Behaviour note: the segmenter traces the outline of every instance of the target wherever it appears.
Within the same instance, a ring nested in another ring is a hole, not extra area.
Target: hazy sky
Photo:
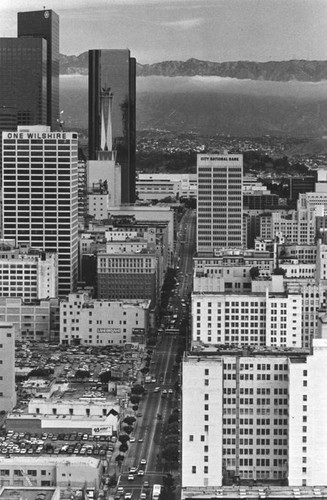
[[[51,0],[0,0],[0,37],[17,36],[16,17],[18,11],[40,10],[44,7],[55,10],[60,15],[60,52],[67,55],[79,54],[89,49],[114,48],[129,48],[140,63],[158,62],[165,60],[185,60],[192,57],[219,62],[241,60],[261,61],[298,59],[327,60],[327,0]]]

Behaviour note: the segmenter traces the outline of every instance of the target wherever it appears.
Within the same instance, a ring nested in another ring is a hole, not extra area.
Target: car
[[[136,439],[133,435],[131,438],[130,436],[130,443],[132,443],[136,441]]]
[[[144,481],[143,484],[143,488],[147,488],[146,489],[150,487],[149,482],[150,481]]]
[[[162,415],[159,413],[157,413],[157,419],[160,420],[162,419]]]
[[[140,413],[137,413],[137,417],[142,417],[142,413],[138,412]]]
[[[173,390],[171,389],[169,389],[168,392],[168,394],[173,394]]]
[[[157,393],[160,391],[160,387],[155,387],[154,391],[152,392]]]
[[[147,496],[145,492],[142,492],[140,495],[140,500],[146,500]]]
[[[134,467],[130,467],[129,472],[132,474],[136,473],[138,469],[137,467],[133,466]]]
[[[128,481],[134,480],[134,474],[129,474],[127,479],[130,480]]]
[[[163,390],[161,395],[163,396],[167,395],[167,390],[165,389]]]
[[[144,470],[143,469],[139,469],[138,471],[138,475],[141,476],[145,475],[144,474]]]
[[[126,492],[124,498],[126,499],[124,500],[128,500],[132,498],[132,493],[130,492]]]
[[[124,492],[124,488],[122,487],[118,487],[117,490],[118,495],[119,494],[123,494]]]
[[[143,438],[139,438],[138,441],[140,443],[142,443],[143,442]]]
[[[147,460],[145,459],[141,459],[140,464],[141,465],[146,465],[147,464]]]
[[[155,383],[156,382],[156,378],[152,378],[151,381],[153,383]]]

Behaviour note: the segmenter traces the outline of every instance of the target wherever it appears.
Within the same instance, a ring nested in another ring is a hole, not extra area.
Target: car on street
[[[143,469],[139,469],[138,471],[138,475],[141,476],[145,475],[144,474],[144,470]]]
[[[124,492],[124,488],[122,487],[118,487],[117,490],[118,495],[119,494],[123,494]]]
[[[145,492],[142,492],[140,495],[140,500],[146,500],[147,496]]]
[[[134,436],[130,437],[130,443],[134,443],[136,440]]]
[[[140,443],[142,443],[143,442],[143,438],[139,438],[138,441]]]
[[[150,487],[149,482],[150,481],[144,481],[143,484],[143,488],[147,488],[146,489]]]
[[[140,464],[141,465],[146,465],[147,464],[147,460],[145,459],[141,459]]]
[[[137,467],[133,466],[134,467],[130,467],[129,472],[132,474],[136,473],[138,469]]]
[[[128,500],[132,498],[132,493],[130,492],[126,492],[124,498],[126,499],[124,500]]]
[[[154,391],[152,392],[157,393],[160,391],[160,387],[155,387]]]
[[[168,392],[169,394],[173,394],[173,390],[171,389],[169,389]]]
[[[128,477],[129,482],[130,481],[134,480],[134,474],[129,474]]]

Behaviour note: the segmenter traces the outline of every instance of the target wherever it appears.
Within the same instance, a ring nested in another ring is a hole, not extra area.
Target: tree
[[[124,432],[128,433],[126,434],[131,434],[132,430],[133,432],[133,427],[131,426],[124,426],[123,428]]]
[[[130,402],[133,404],[138,404],[140,401],[140,396],[136,395],[131,395],[130,398]]]
[[[178,422],[179,417],[178,413],[173,413],[169,416],[168,420],[168,424],[170,424],[174,422]]]
[[[168,492],[172,492],[176,489],[175,482],[174,478],[173,478],[172,474],[169,473],[164,476],[163,477],[163,485],[164,489]]]
[[[122,444],[124,443],[126,444],[130,439],[129,435],[127,434],[121,434],[118,439]]]
[[[106,371],[101,373],[100,372],[99,378],[101,382],[101,383],[105,384],[109,382],[111,379],[111,371]]]
[[[163,458],[171,462],[177,462],[179,458],[179,449],[177,444],[171,444],[164,448],[164,449],[162,453]]]
[[[286,270],[282,268],[278,267],[274,269],[272,273],[274,275],[280,275],[285,276],[286,274]]]
[[[144,367],[139,371],[144,375],[145,375],[149,372],[149,368],[148,367]]]
[[[250,276],[252,280],[254,280],[260,276],[260,269],[257,267],[252,267],[250,270]]]
[[[119,451],[122,452],[126,452],[128,450],[128,446],[127,443],[122,443],[119,448]]]
[[[169,424],[168,423],[167,429],[167,433],[175,434],[179,434],[179,423],[176,421]]]
[[[144,388],[142,385],[138,384],[134,385],[131,389],[132,394],[139,395],[143,394],[145,389]]]
[[[137,411],[138,409],[138,405],[133,405],[132,407],[133,411]]]
[[[123,421],[125,423],[131,426],[136,420],[136,418],[132,416],[126,416]]]
[[[115,459],[117,462],[122,462],[124,459],[125,458],[124,455],[118,454]]]

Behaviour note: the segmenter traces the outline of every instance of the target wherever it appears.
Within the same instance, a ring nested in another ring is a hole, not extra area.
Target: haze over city
[[[325,59],[327,52],[327,39],[325,35],[327,15],[327,2],[323,0],[96,0],[54,0],[48,3],[43,0],[2,0],[0,7],[0,37],[16,37],[16,15],[19,10],[38,10],[44,7],[55,10],[60,17],[60,52],[67,55],[77,55],[91,48],[130,48],[138,61],[143,64],[165,60],[194,58],[216,61],[248,60],[259,61],[299,59]]]

